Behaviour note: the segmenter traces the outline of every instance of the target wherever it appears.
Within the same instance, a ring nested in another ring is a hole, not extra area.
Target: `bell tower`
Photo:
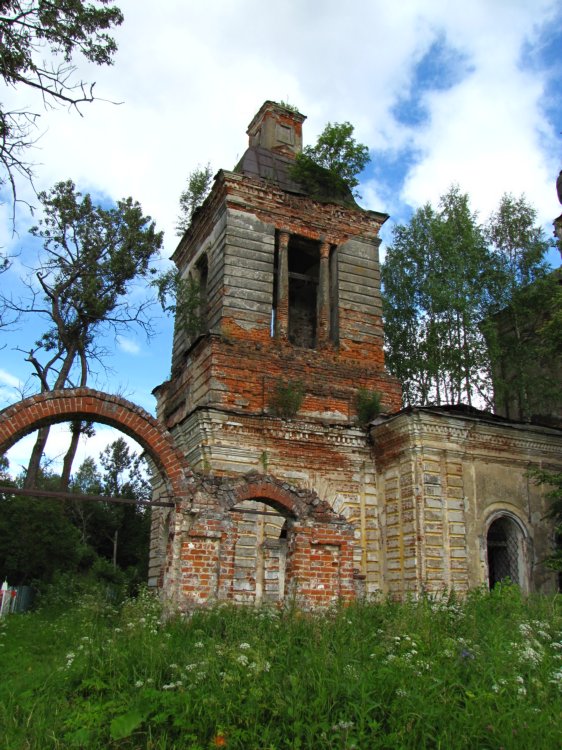
[[[355,562],[358,573],[375,587],[380,575],[376,554],[377,540],[368,542],[373,553],[367,554],[367,541],[378,534],[374,468],[366,430],[358,423],[356,407],[358,391],[380,394],[383,412],[400,409],[401,390],[398,382],[385,371],[384,362],[378,233],[388,215],[360,208],[350,193],[312,195],[293,179],[291,167],[302,148],[302,124],[306,117],[291,108],[267,100],[248,126],[249,146],[234,171],[219,170],[211,192],[178,245],[172,259],[195,296],[196,326],[176,319],[170,379],[157,388],[158,417],[172,433],[194,470],[218,477],[236,477],[255,471],[313,491],[352,520],[358,521],[362,541]]]
[[[197,213],[172,258],[198,299],[196,325],[186,326],[176,320],[171,380],[158,389],[160,417],[172,428],[200,406],[222,408],[257,418],[271,413],[267,403],[277,383],[300,381],[305,392],[300,414],[340,424],[354,424],[353,399],[359,387],[381,393],[384,409],[393,410],[399,407],[399,385],[384,369],[378,232],[388,215],[359,208],[350,193],[345,200],[315,199],[291,178],[291,166],[302,145],[302,114],[269,101],[263,105],[248,127],[249,147],[233,172],[218,171],[212,192]]]

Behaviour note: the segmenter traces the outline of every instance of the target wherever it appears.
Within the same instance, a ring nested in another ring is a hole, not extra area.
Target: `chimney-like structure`
[[[270,101],[266,101],[255,116],[249,126],[247,131],[250,148],[261,148],[293,158],[302,151],[302,124],[307,117],[293,109]]]

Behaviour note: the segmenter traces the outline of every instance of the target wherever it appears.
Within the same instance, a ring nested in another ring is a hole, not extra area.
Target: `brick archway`
[[[294,487],[270,475],[261,475],[257,473],[251,473],[235,484],[230,495],[228,504],[229,508],[245,500],[260,500],[274,509],[282,515],[301,520],[308,518],[315,519],[321,517],[323,521],[345,521],[345,519],[337,514],[326,501],[321,500],[314,491]]]
[[[183,455],[176,447],[171,436],[152,416],[136,405],[120,397],[87,388],[52,391],[27,398],[0,411],[0,453],[5,451],[27,434],[41,427],[78,419],[88,420],[109,425],[118,429],[136,440],[149,455],[166,482],[175,502],[179,502],[191,496],[193,477]]]

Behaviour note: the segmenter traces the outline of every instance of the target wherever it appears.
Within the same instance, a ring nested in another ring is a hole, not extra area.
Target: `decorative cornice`
[[[411,450],[416,447],[445,449],[480,458],[490,458],[490,454],[500,460],[505,459],[507,453],[514,460],[530,455],[557,457],[562,461],[562,433],[551,428],[527,425],[518,426],[510,424],[488,422],[472,417],[470,419],[420,411],[398,414],[389,421],[373,427],[371,433],[383,455],[385,451],[385,443],[393,443],[400,437],[409,439],[403,443],[403,450]]]

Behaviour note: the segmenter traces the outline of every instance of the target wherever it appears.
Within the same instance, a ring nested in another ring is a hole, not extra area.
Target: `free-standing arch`
[[[170,434],[149,414],[141,408],[121,397],[86,388],[77,388],[52,391],[29,397],[0,411],[0,453],[5,451],[27,434],[41,427],[78,419],[94,421],[113,426],[136,440],[148,454],[161,474],[175,503],[190,498],[193,480],[192,474],[183,455],[176,447]]]

